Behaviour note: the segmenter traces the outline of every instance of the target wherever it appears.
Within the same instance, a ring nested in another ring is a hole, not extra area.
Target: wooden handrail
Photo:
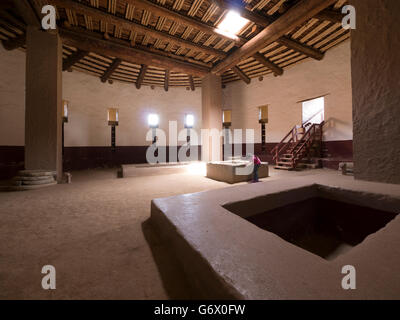
[[[295,143],[299,140],[297,140],[298,136],[298,129],[303,127],[301,126],[295,125],[281,141],[271,150],[271,154],[273,154],[273,160],[278,161],[280,155],[289,147],[291,143]],[[286,139],[291,135],[291,138],[286,142],[285,143]]]
[[[275,160],[277,162],[279,158],[280,153],[281,154],[289,147],[290,143],[298,141],[297,140],[298,131],[297,133],[298,125],[294,126],[282,140],[271,150],[271,154],[273,154],[273,160]],[[286,139],[291,135],[291,138],[286,142],[285,143]]]
[[[320,124],[312,124],[312,125],[306,132],[303,137],[296,145],[297,146],[302,145],[293,153],[292,162],[293,167],[295,167],[297,163],[297,162],[301,160],[299,155],[303,150],[306,145],[308,146],[313,141],[316,134],[316,130],[317,126],[320,127],[321,132],[322,134],[322,128],[325,123],[323,120]]]
[[[315,113],[305,121],[302,122],[302,127],[305,127],[312,124],[310,121],[316,116],[321,113],[324,113],[322,112],[324,111],[320,110]]]
[[[324,120],[319,124],[303,123],[302,126],[294,126],[280,142],[270,151],[273,156],[273,160],[277,163],[280,155],[285,152],[291,145],[294,149],[299,146],[301,147],[293,154],[292,161],[293,166],[295,166],[299,155],[303,150],[305,146],[310,144],[314,137],[316,133],[316,127],[320,126],[321,130],[324,124]],[[305,130],[305,131],[301,139],[297,141],[298,135],[298,129],[301,128]],[[290,137],[290,138],[287,142],[286,140]]]
[[[284,143],[284,142],[289,136],[289,135],[293,133],[293,131],[296,127],[295,125],[282,140],[271,150],[271,154],[272,152],[273,154],[275,149],[278,149],[279,146]]]

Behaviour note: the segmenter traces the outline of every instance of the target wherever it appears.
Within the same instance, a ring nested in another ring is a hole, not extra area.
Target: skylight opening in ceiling
[[[249,20],[242,17],[236,12],[232,10],[230,10],[225,16],[221,22],[217,25],[217,32],[224,35],[234,39],[235,38],[237,38],[237,36],[244,27],[250,22]]]

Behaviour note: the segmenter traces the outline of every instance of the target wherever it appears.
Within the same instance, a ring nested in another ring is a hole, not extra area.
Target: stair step
[[[273,167],[276,169],[285,170],[293,170],[293,168],[291,167],[277,166]]]
[[[292,163],[288,162],[279,161],[276,163],[280,166],[287,166],[292,167]]]
[[[316,169],[319,167],[318,164],[312,163],[299,163],[298,162],[297,167],[301,168]]]
[[[295,135],[294,140],[296,141],[286,143],[283,153],[273,158],[276,162],[275,169],[293,170],[298,166],[308,168],[318,168],[320,164],[311,162],[309,158],[321,157],[329,152],[328,148],[322,142],[323,124],[318,125],[316,124],[312,126],[295,126]],[[293,134],[292,130],[289,134]],[[293,162],[297,163],[293,166]]]

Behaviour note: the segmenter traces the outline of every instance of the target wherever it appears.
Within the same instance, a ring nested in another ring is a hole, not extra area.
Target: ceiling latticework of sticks
[[[326,1],[327,5],[315,14],[304,19],[297,19],[300,23],[273,41],[266,42],[264,47],[258,42],[257,52],[241,56],[238,62],[230,63],[229,68],[219,68],[235,53],[236,55],[257,40],[270,25],[284,25],[285,15],[295,11],[301,2],[314,1],[318,0],[141,0],[2,0],[0,7],[0,39],[6,49],[25,49],[25,32],[29,22],[21,8],[21,2],[31,9],[34,16],[41,17],[41,9],[44,5],[51,4],[57,8],[57,24],[63,43],[64,70],[80,70],[98,77],[104,82],[120,81],[134,83],[139,89],[142,85],[161,86],[166,90],[170,87],[181,86],[193,89],[201,84],[201,77],[210,72],[221,74],[223,84],[239,80],[249,83],[253,78],[271,74],[282,75],[285,68],[309,58],[321,60],[327,50],[350,37],[349,31],[342,28],[340,8],[348,2],[344,0]],[[249,21],[234,39],[220,33],[216,30],[218,24],[225,16],[229,9],[235,9]]]

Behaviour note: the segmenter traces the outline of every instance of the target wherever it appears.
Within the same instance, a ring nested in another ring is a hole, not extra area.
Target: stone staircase
[[[320,167],[320,163],[319,159],[321,158],[322,150],[322,129],[324,122],[320,124],[313,124],[308,126],[294,127],[282,141],[272,150],[273,158],[276,164],[275,169],[292,170],[299,168],[315,169]]]

